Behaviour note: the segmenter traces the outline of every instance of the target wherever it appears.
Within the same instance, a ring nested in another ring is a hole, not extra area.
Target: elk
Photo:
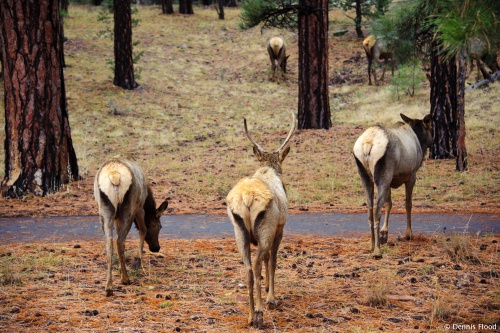
[[[412,193],[416,180],[416,174],[422,163],[427,149],[432,143],[431,115],[426,115],[422,120],[412,119],[400,113],[400,115],[404,122],[398,122],[391,127],[387,128],[380,126],[369,127],[357,140],[354,145],[353,152],[366,197],[368,210],[368,218],[371,231],[371,249],[373,257],[381,259],[380,244],[387,243],[388,233],[388,222],[390,211],[392,207],[391,188],[397,188],[405,183],[406,198],[405,202],[407,227],[406,232],[406,239],[412,239],[411,223]],[[380,227],[381,211],[384,204],[387,204],[382,231]],[[375,203],[374,188],[376,186],[377,194]]]
[[[131,284],[126,269],[124,251],[126,238],[134,221],[139,233],[139,257],[131,266],[135,270],[142,266],[143,245],[145,240],[151,252],[159,252],[160,248],[158,237],[161,228],[160,217],[163,212],[169,205],[166,199],[156,210],[156,205],[151,188],[147,183],[143,172],[136,162],[116,155],[101,165],[95,177],[94,186],[94,197],[98,204],[101,227],[106,237],[107,263],[106,297],[113,296],[112,282],[113,233],[115,227],[117,235],[116,244],[120,266],[121,283],[125,285]]]
[[[274,81],[275,77],[279,83],[280,78],[283,74],[281,73],[286,73],[286,68],[287,60],[289,56],[286,55],[286,47],[284,39],[281,37],[272,37],[269,41],[267,47],[268,52],[270,57],[271,65],[271,73],[270,80]]]
[[[391,64],[392,71],[392,75],[394,75],[395,60],[393,56],[393,52],[387,49],[387,48],[381,41],[376,39],[372,34],[366,38],[363,42],[363,47],[365,51],[367,57],[368,63],[368,71],[369,85],[372,85],[371,76],[372,69],[372,65],[374,61],[379,64],[382,59],[384,62],[382,75],[380,79],[383,83],[387,63]],[[378,85],[375,69],[373,69],[373,75],[376,85]]]
[[[266,272],[265,290],[268,292],[266,302],[272,306],[277,304],[274,293],[274,281],[278,249],[283,236],[283,231],[287,217],[288,203],[284,186],[281,179],[282,169],[282,163],[290,150],[289,146],[285,148],[295,129],[295,116],[292,115],[293,121],[291,129],[287,137],[277,151],[269,153],[253,140],[248,131],[246,120],[244,118],[244,128],[247,137],[253,145],[253,152],[260,164],[260,167],[253,176],[241,179],[228,194],[226,199],[228,216],[233,224],[237,246],[244,263],[246,271],[246,279],[249,296],[249,311],[248,324],[258,328],[262,328],[264,307],[261,296],[261,273],[263,260]],[[257,252],[252,270],[251,260],[250,243],[257,245]],[[256,294],[256,305],[254,308],[254,299],[253,292],[255,288]]]
[[[474,68],[474,63],[476,63],[477,69],[476,81],[480,81],[480,71],[485,79],[492,81],[491,76],[485,67],[485,65],[490,69],[492,73],[498,70],[500,66],[499,66],[497,54],[498,50],[498,45],[489,45],[483,40],[479,38],[473,38],[468,42],[467,47],[467,51],[469,58],[470,63],[471,71],[472,72]]]

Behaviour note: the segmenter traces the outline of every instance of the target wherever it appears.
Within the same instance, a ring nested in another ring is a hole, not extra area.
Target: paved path
[[[6,244],[18,242],[54,242],[81,241],[104,238],[97,215],[82,217],[17,218],[0,218],[0,244]],[[471,235],[500,234],[500,215],[488,214],[413,214],[413,235],[445,234],[462,233],[466,232]],[[289,215],[285,229],[285,236],[295,234],[323,235],[348,237],[352,236],[369,235],[369,229],[366,214],[352,214],[326,213],[324,214],[299,214]],[[182,238],[186,239],[234,237],[232,226],[226,215],[196,215],[162,215],[162,223],[161,238]],[[405,214],[391,214],[389,225],[389,236],[395,236],[399,235],[404,236],[406,228]],[[137,230],[133,230],[129,235],[130,239],[138,238]]]

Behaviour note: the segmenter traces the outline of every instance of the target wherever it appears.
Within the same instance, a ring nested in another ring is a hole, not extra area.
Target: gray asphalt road
[[[103,233],[97,216],[81,217],[18,218],[0,218],[0,244],[6,244],[20,242],[52,242],[56,243],[82,240],[103,239]],[[414,235],[466,233],[473,235],[500,234],[500,216],[491,214],[413,214],[412,230]],[[351,214],[327,213],[325,214],[303,214],[289,215],[285,229],[285,235],[300,234],[350,237],[370,234],[366,214]],[[233,228],[226,215],[163,215],[162,222],[161,238],[181,238],[185,239],[233,237]],[[389,223],[389,236],[404,236],[406,228],[405,214],[392,214]],[[138,238],[137,230],[132,230],[129,235],[129,239]]]

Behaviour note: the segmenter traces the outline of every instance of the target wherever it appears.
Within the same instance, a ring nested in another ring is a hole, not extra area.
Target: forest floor
[[[141,6],[137,15],[141,21],[134,34],[143,53],[137,65],[139,88],[128,92],[112,86],[112,72],[106,60],[112,58],[112,40],[98,33],[110,27],[97,20],[97,8],[71,5],[65,24],[66,87],[73,141],[82,178],[45,197],[0,198],[0,218],[98,215],[93,195],[93,178],[100,164],[108,157],[123,153],[134,157],[143,166],[157,199],[171,198],[167,214],[226,214],[225,196],[239,178],[252,174],[258,166],[242,128],[244,116],[254,137],[265,149],[276,149],[289,130],[292,110],[297,109],[297,35],[286,31],[253,29],[245,31],[238,30],[239,10],[226,9],[226,20],[220,21],[213,10],[195,7],[195,16],[161,15],[159,7]],[[390,236],[381,260],[373,260],[369,252],[369,229],[365,237],[350,238],[285,235],[279,253],[276,281],[277,309],[264,311],[264,332],[446,332],[450,329],[477,332],[499,332],[500,288],[499,236],[439,235],[418,236],[409,241]],[[166,239],[160,241],[162,249],[157,255],[146,251],[143,271],[129,271],[132,285],[120,285],[116,261],[114,267],[114,297],[104,298],[105,250],[104,241],[0,244],[0,332],[222,332],[255,331],[246,327],[248,301],[243,268],[233,239]],[[412,98],[388,82],[380,86],[367,86],[365,57],[350,21],[339,11],[330,12],[330,31],[346,28],[350,31],[344,36],[330,36],[330,97],[333,127],[328,130],[300,130],[291,137],[291,151],[283,165],[283,179],[286,185],[291,214],[318,212],[362,213],[366,210],[364,195],[352,156],[352,144],[367,126],[377,123],[390,124],[398,120],[401,112],[413,118],[422,118],[429,109],[428,84],[422,81]],[[413,213],[500,213],[500,143],[497,129],[500,124],[499,84],[466,94],[468,172],[458,173],[453,160],[427,160],[422,164],[414,192]],[[273,33],[285,36],[289,54],[287,78],[279,85],[268,80],[269,62],[264,44]],[[393,190],[393,213],[404,213],[404,189]],[[126,242],[128,264],[137,256],[135,243]],[[0,119],[0,138],[5,126]]]

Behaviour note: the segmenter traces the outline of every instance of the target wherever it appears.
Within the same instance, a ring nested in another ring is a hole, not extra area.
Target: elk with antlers
[[[261,270],[263,261],[266,269],[266,279],[265,288],[268,293],[267,302],[275,307],[276,303],[274,292],[274,280],[278,250],[283,234],[283,230],[287,217],[288,203],[284,186],[281,179],[282,169],[281,165],[290,150],[289,146],[285,148],[295,129],[295,117],[293,114],[293,123],[289,134],[277,151],[269,153],[253,140],[248,131],[245,118],[244,125],[246,136],[253,145],[253,151],[261,166],[253,176],[241,179],[228,194],[226,199],[228,215],[234,227],[236,242],[246,270],[246,277],[250,303],[249,310],[248,324],[260,328],[263,322],[263,315],[264,307],[261,295]],[[250,242],[258,247],[253,269],[251,263]],[[256,305],[254,308],[254,299],[253,292],[255,288],[256,294]]]

